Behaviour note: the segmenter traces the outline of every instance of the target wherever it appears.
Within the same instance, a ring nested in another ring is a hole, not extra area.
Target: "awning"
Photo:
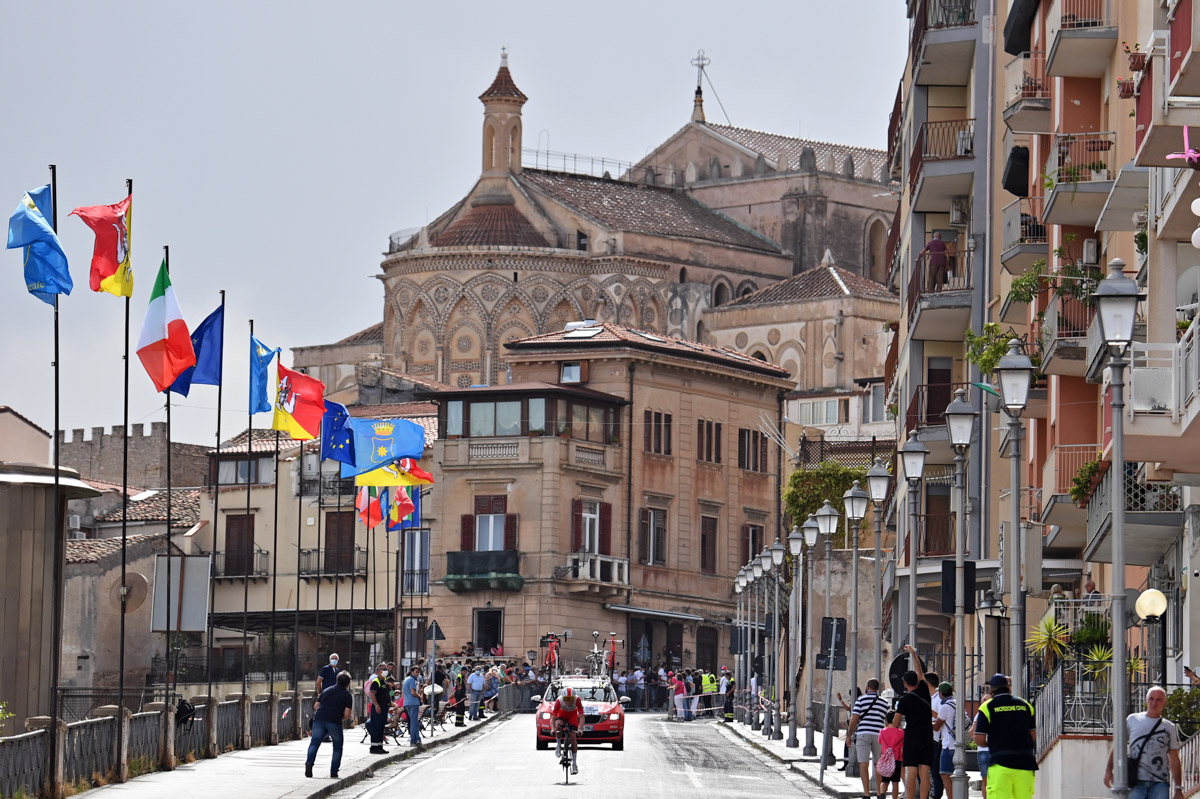
[[[1136,166],[1130,161],[1119,172],[1101,212],[1098,222],[1094,228],[1098,231],[1137,231],[1140,226],[1134,222],[1134,214],[1145,211],[1148,203],[1149,168]]]
[[[690,621],[708,621],[705,617],[693,614],[624,605],[619,605],[607,603],[604,606],[606,610],[623,612],[635,615],[646,615]]]

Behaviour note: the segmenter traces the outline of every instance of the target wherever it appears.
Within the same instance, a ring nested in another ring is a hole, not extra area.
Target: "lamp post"
[[[734,580],[734,589],[736,597],[736,610],[735,627],[739,643],[739,647],[734,660],[735,664],[734,673],[735,695],[741,688],[741,675],[743,655],[746,649],[744,636],[745,628],[743,622],[743,592],[744,588],[742,571],[739,571]],[[734,707],[734,717],[737,722],[741,720],[741,708],[735,700]]]
[[[875,533],[874,562],[874,639],[875,645],[874,668],[873,678],[882,680],[882,560],[881,551],[883,503],[886,501],[891,480],[891,474],[880,458],[876,458],[872,466],[867,473],[868,490],[872,501]]]
[[[762,650],[764,676],[761,684],[770,690],[774,684],[773,676],[774,670],[774,664],[771,655],[771,648],[774,644],[774,632],[775,620],[771,618],[771,625],[764,630],[764,638],[772,642]],[[769,546],[765,546],[758,558],[761,564],[763,576],[772,577],[773,560]],[[768,703],[762,727],[762,734],[769,738],[772,732],[774,723],[775,708],[772,703]],[[764,608],[770,607],[770,595],[771,587],[769,582],[763,582],[763,598]],[[768,614],[764,611],[764,627]],[[777,609],[772,608],[773,612],[777,613]]]
[[[787,677],[792,693],[792,705],[788,726],[789,730],[785,747],[790,748],[799,748],[799,743],[797,736],[797,711],[800,705],[798,691],[796,690],[795,677],[799,660],[798,621],[800,603],[797,583],[801,568],[801,556],[803,548],[804,538],[798,526],[794,525],[787,539],[788,550],[792,557],[792,586],[789,604],[789,655],[787,667]]]
[[[832,588],[831,579],[832,535],[836,532],[839,520],[839,515],[826,498],[823,505],[815,514],[819,530],[825,541],[825,616],[832,618],[831,599]],[[833,689],[832,684],[834,657],[837,634],[837,624],[834,620],[827,657],[824,718],[823,723],[823,741],[819,775],[819,782],[823,787],[823,777],[826,765],[831,765],[833,738],[830,734],[830,719]]]
[[[815,662],[813,640],[813,605],[812,596],[814,581],[814,550],[819,534],[819,527],[812,513],[801,527],[806,547],[806,556],[808,572],[807,581],[807,607],[806,626],[807,630],[806,657],[806,666],[807,676],[805,742],[802,755],[806,757],[813,757],[817,755],[814,736],[815,732],[813,717]]]
[[[755,643],[751,656],[751,675],[752,685],[761,685],[761,676],[755,667],[755,655],[761,648],[762,639],[760,626],[758,618],[759,612],[762,608],[761,591],[763,584],[762,578],[764,571],[760,557],[754,555],[749,562],[749,567],[753,576],[755,610],[752,635]],[[751,729],[757,731],[763,726],[759,713],[757,697],[752,690],[751,702],[752,716]]]
[[[965,691],[966,649],[965,598],[966,510],[967,503],[965,473],[966,452],[973,436],[976,413],[966,398],[966,391],[960,387],[944,413],[949,439],[955,454],[955,483],[958,509],[955,520],[955,691],[958,703],[966,707]],[[953,795],[965,799],[968,794],[968,777],[965,769],[966,733],[965,714],[960,710],[955,717],[954,731],[956,738],[952,779]]]
[[[908,586],[909,612],[909,642],[915,649],[917,645],[917,575],[919,556],[917,523],[919,504],[918,490],[922,478],[928,451],[925,445],[918,440],[916,431],[913,431],[908,439],[899,450],[905,478],[908,484],[908,499],[910,523],[909,538],[909,582]]]
[[[1127,729],[1122,720],[1128,708],[1127,657],[1126,647],[1124,517],[1125,513],[1124,478],[1125,467],[1123,434],[1125,353],[1132,342],[1138,302],[1142,299],[1136,283],[1123,274],[1124,262],[1119,259],[1112,259],[1108,276],[1099,283],[1092,297],[1097,309],[1103,341],[1108,348],[1110,356],[1112,399],[1112,459],[1116,473],[1111,481],[1113,598],[1112,602],[1113,650],[1112,674],[1113,716],[1113,751],[1119,754],[1114,759],[1113,797],[1125,799],[1129,794],[1127,767]]]
[[[995,370],[999,379],[1002,405],[1008,418],[1011,464],[1011,528],[1005,541],[1011,601],[1010,608],[1010,676],[1015,694],[1026,695],[1024,664],[1024,595],[1021,576],[1022,531],[1020,522],[1021,510],[1020,441],[1023,428],[1020,417],[1026,405],[1034,367],[1029,357],[1020,351],[1020,343],[1014,338],[1008,342],[1009,352],[1000,359]]]
[[[782,650],[781,645],[780,601],[780,586],[783,574],[782,565],[787,552],[778,535],[770,550],[774,583],[774,617],[772,647],[774,655],[772,660],[776,694],[775,701],[774,726],[770,736],[772,740],[783,740],[782,727],[783,669],[781,665]]]
[[[850,488],[843,495],[843,504],[848,526],[851,528],[852,538],[851,578],[852,590],[849,639],[850,643],[850,656],[849,669],[851,677],[851,704],[856,697],[855,690],[859,687],[858,676],[858,635],[859,593],[858,569],[859,547],[859,534],[862,520],[866,514],[869,497],[868,492],[862,489],[859,481],[855,480]]]
[[[1168,681],[1167,676],[1167,644],[1166,613],[1168,606],[1167,599],[1161,590],[1151,588],[1142,592],[1135,603],[1135,610],[1140,618],[1146,622],[1158,622],[1160,626],[1160,649],[1162,670],[1159,684],[1165,685]]]

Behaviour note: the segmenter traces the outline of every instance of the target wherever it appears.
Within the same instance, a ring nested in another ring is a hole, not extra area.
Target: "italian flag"
[[[177,301],[164,260],[154,285],[145,319],[137,345],[137,354],[159,393],[166,391],[180,374],[196,363],[192,342]]]

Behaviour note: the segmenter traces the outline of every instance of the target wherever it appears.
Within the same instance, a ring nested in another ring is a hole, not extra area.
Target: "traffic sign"
[[[437,622],[433,620],[427,630],[426,635],[426,640],[433,640],[435,641],[446,640],[445,636]]]

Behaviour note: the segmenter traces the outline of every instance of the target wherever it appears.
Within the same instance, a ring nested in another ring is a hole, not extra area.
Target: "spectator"
[[[491,647],[489,651],[491,656],[496,657],[500,657],[504,654],[502,645],[498,642]]]
[[[947,245],[943,242],[940,231],[934,231],[931,239],[926,245],[921,254],[923,256],[927,256],[927,272],[930,280],[928,288],[933,290],[946,283],[949,270],[948,265]]]
[[[927,684],[915,671],[909,670],[902,676],[906,692],[900,698],[896,712],[905,722],[905,733],[903,756],[906,797],[926,797],[930,795],[931,769],[935,766],[939,754],[932,737],[932,718],[930,708],[930,696]]]
[[[1008,678],[1001,673],[991,677],[992,699],[982,706],[977,720],[975,737],[977,745],[989,747],[990,761],[988,776],[990,793],[1015,799],[1031,799],[1034,791],[1034,772],[1037,768],[1034,744],[1037,735],[1033,708],[1026,700],[1011,696]]]
[[[677,721],[682,721],[686,720],[687,687],[684,681],[682,672],[668,672],[668,674],[673,680],[673,697],[675,713],[675,717]]]
[[[894,710],[886,712],[886,725],[879,735],[881,754],[884,749],[890,750],[895,760],[895,769],[890,776],[878,775],[880,799],[886,794],[886,785],[891,784],[892,799],[898,799],[899,787],[903,773],[902,755],[904,746],[905,732],[900,727],[902,716]]]
[[[352,717],[353,699],[348,690],[352,676],[346,671],[341,671],[336,676],[333,684],[321,692],[314,706],[312,735],[308,748],[305,766],[305,776],[311,778],[316,756],[322,743],[327,739],[333,742],[333,752],[330,769],[330,778],[337,778],[342,756],[343,742],[343,722]]]
[[[1127,715],[1128,749],[1125,754],[1129,765],[1127,779],[1130,799],[1165,799],[1169,794],[1170,783],[1174,781],[1176,798],[1183,796],[1181,759],[1179,755],[1180,741],[1176,725],[1162,716],[1167,696],[1163,687],[1153,686],[1146,693],[1146,711]],[[1110,751],[1104,778],[1104,786],[1113,787],[1113,753]]]
[[[879,694],[879,681],[871,678],[866,685],[866,692],[855,701],[847,728],[847,738],[854,741],[859,767],[859,774],[862,781],[864,795],[875,795],[883,790],[871,790],[870,776],[871,762],[877,763],[881,753],[881,747],[879,736],[886,722],[887,704]]]
[[[480,706],[485,686],[485,679],[482,671],[482,667],[477,666],[466,680],[467,689],[469,693],[469,705],[468,718],[472,720],[476,720],[480,719]]]
[[[629,710],[641,709],[643,703],[646,680],[645,679],[645,672],[639,667],[635,667],[627,683],[628,695],[630,697]]]
[[[463,674],[459,673],[455,680],[455,687],[451,702],[448,703],[448,708],[453,705],[455,716],[455,727],[466,727],[464,717],[468,703],[468,696],[465,679]]]
[[[953,685],[949,682],[941,682],[938,687],[938,692],[941,699],[937,713],[937,718],[933,722],[933,728],[936,736],[940,737],[940,759],[939,763],[940,781],[943,785],[944,795],[954,799],[952,776],[954,769],[953,759],[956,742],[955,734],[956,712],[956,705],[953,693]],[[966,799],[964,796],[957,799]]]
[[[496,712],[496,705],[500,688],[499,667],[494,667],[485,673],[484,680],[484,686],[483,701],[484,709],[489,712]]]
[[[420,735],[420,708],[421,702],[419,681],[420,667],[413,665],[409,671],[409,675],[402,684],[402,699],[405,713],[409,722],[410,744],[421,750]]]

